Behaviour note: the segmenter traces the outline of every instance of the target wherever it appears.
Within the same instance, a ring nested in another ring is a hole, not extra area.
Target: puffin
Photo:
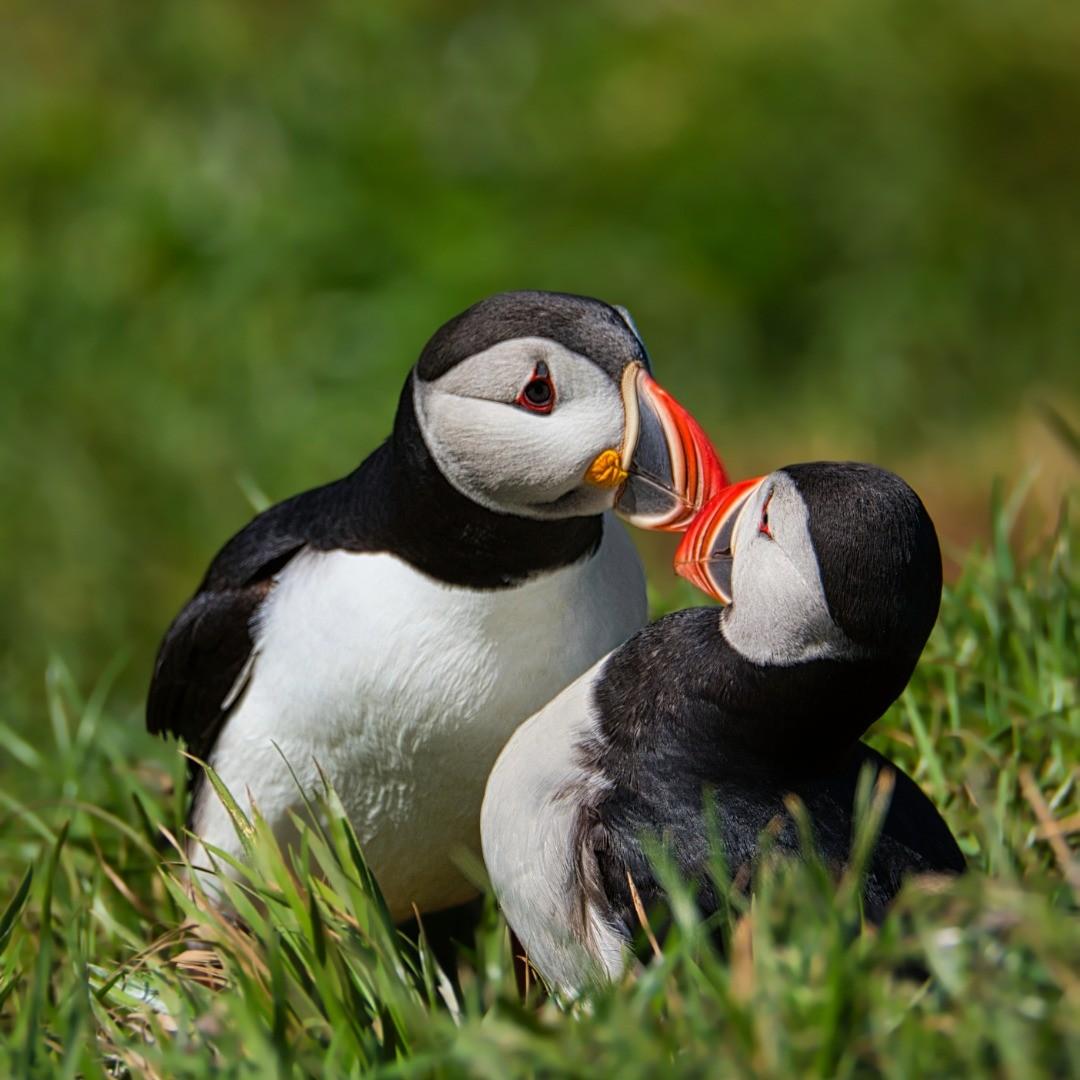
[[[551,987],[569,996],[626,970],[639,915],[665,899],[647,851],[658,842],[697,891],[697,901],[705,916],[717,910],[718,898],[709,875],[710,836],[716,836],[732,880],[750,881],[764,830],[776,831],[772,850],[798,858],[801,842],[785,801],[793,793],[807,808],[818,852],[837,871],[849,861],[856,788],[862,768],[893,772],[895,788],[865,882],[863,911],[878,922],[908,874],[962,872],[965,861],[946,823],[914,781],[859,738],[905,688],[936,619],[942,587],[941,556],[934,526],[917,494],[898,476],[867,464],[820,462],[793,465],[721,489],[690,525],[676,551],[676,571],[722,604],[677,611],[641,628],[533,716],[509,739],[489,778],[482,810],[482,851],[495,896],[532,964]]]
[[[428,341],[405,381],[390,436],[348,476],[274,504],[225,543],[161,641],[147,696],[148,731],[182,739],[197,764],[189,770],[188,859],[210,898],[225,906],[219,875],[233,873],[215,850],[241,860],[244,852],[231,818],[201,765],[209,764],[245,813],[257,809],[284,847],[297,840],[295,822],[329,782],[340,798],[395,920],[465,904],[477,891],[461,869],[462,852],[480,853],[479,816],[486,778],[499,750],[522,721],[647,621],[644,574],[628,534],[612,512],[643,528],[681,530],[726,481],[722,465],[695,420],[655,382],[643,340],[627,310],[596,299],[554,292],[518,291],[489,296],[446,323]]]

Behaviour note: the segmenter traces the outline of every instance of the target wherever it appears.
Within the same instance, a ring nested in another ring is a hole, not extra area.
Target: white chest
[[[646,611],[642,569],[621,525],[606,520],[602,546],[593,557],[510,589],[478,591],[442,585],[389,554],[306,553],[288,565],[265,606],[256,629],[256,658],[251,684],[216,744],[211,761],[238,799],[249,790],[263,815],[281,829],[302,800],[282,756],[305,787],[317,790],[319,767],[330,777],[348,812],[395,915],[407,914],[411,903],[428,910],[465,900],[473,892],[454,866],[458,849],[479,851],[478,824],[484,785],[495,758],[517,726],[645,621]],[[231,828],[212,794],[195,810],[194,825],[202,838],[230,849]]]
[[[597,975],[616,978],[625,961],[623,940],[584,895],[583,859],[592,859],[575,827],[581,804],[603,793],[604,777],[584,766],[578,754],[582,744],[600,738],[592,703],[593,688],[604,664],[603,659],[522,725],[511,737],[490,773],[481,814],[483,855],[490,879],[505,916],[534,964],[550,983],[572,994]]]

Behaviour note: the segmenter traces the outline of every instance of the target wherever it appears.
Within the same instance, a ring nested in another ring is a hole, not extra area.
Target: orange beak
[[[620,463],[625,479],[615,502],[615,509],[626,521],[643,528],[666,531],[680,531],[690,524],[701,509],[727,482],[725,469],[697,421],[638,364],[629,365],[623,376],[622,389],[626,418],[625,436],[620,453]]]
[[[720,490],[691,523],[676,551],[675,560],[675,572],[724,605],[731,603],[733,595],[732,581],[735,553],[734,544],[736,529],[741,511],[765,477],[757,477],[732,484]]]

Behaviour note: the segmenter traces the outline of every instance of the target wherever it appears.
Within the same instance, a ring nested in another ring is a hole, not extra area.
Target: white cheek
[[[722,621],[724,633],[732,647],[752,661],[763,664],[787,666],[824,654],[820,647],[830,636],[831,621],[823,600],[806,582],[776,544],[761,536],[740,554],[733,579],[734,603]]]
[[[584,474],[595,457],[607,448],[618,448],[623,438],[624,412],[620,393],[613,382],[591,364],[596,376],[577,370],[557,384],[556,408],[549,414],[535,414],[513,404],[458,395],[430,385],[416,389],[417,413],[425,443],[445,477],[461,494],[492,510],[543,516],[543,506],[581,488]],[[587,500],[572,510],[576,513],[598,512],[609,506],[611,493],[589,490]]]
[[[806,512],[800,501],[793,507],[789,493],[784,511],[783,529],[775,528],[776,541],[758,532],[761,506],[752,506],[739,522],[733,578],[733,604],[722,617],[722,629],[730,645],[749,660],[769,666],[789,666],[815,659],[849,655],[853,647],[829,614],[815,554],[809,536]],[[769,517],[780,517],[779,499],[775,495]]]

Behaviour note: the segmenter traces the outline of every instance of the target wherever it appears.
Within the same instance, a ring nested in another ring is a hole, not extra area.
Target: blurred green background
[[[736,474],[817,456],[870,458],[903,471],[923,492],[951,551],[973,541],[983,528],[992,476],[1013,484],[1036,467],[1036,502],[1051,514],[1076,465],[1067,446],[1080,398],[1080,7],[1047,0],[767,0],[758,4],[647,0],[527,5],[451,1],[4,3],[0,39],[0,622],[6,702],[35,698],[50,654],[62,657],[85,686],[117,657],[125,657],[117,693],[136,711],[159,636],[216,549],[264,496],[275,500],[348,471],[386,434],[406,371],[436,326],[478,297],[503,288],[538,287],[590,293],[631,308],[667,387],[699,414]],[[657,581],[668,573],[652,548]]]

